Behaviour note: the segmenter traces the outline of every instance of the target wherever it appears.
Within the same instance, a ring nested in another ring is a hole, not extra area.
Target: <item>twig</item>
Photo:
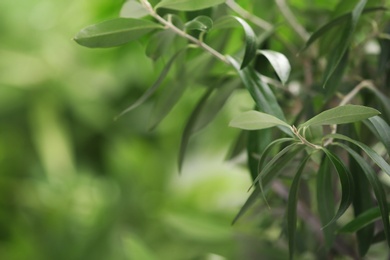
[[[308,33],[299,23],[295,17],[285,1],[286,0],[275,0],[275,1],[284,17],[285,17],[289,24],[305,42],[306,41],[310,38],[308,37],[310,37]]]
[[[254,24],[263,29],[268,31],[273,29],[273,25],[262,19],[252,14],[244,9],[233,0],[227,0],[226,3],[228,6],[238,14],[244,18],[249,20]]]
[[[226,2],[227,6],[233,10],[236,13],[242,17],[250,21],[255,25],[267,31],[273,30],[274,26],[270,23],[254,15],[243,8],[239,5],[233,0],[227,0]],[[286,42],[283,38],[276,34],[276,30],[275,33],[275,38],[283,44],[291,53],[295,55],[298,51],[296,47]]]
[[[376,89],[376,88],[372,82],[373,81],[367,80],[363,80],[351,90],[348,94],[344,96],[344,98],[340,101],[339,106],[342,106],[347,104],[351,102],[351,101],[361,90],[365,88],[372,89]],[[337,125],[335,124],[336,125],[331,125],[331,134],[335,134],[337,131]],[[333,142],[333,138],[329,138],[324,144],[324,148]]]
[[[164,18],[157,14],[151,5],[148,1],[149,0],[141,0],[141,2],[148,12],[157,20],[162,24],[173,31],[177,34],[187,39],[198,46],[202,48],[226,64],[230,64],[227,58],[223,55],[203,42],[188,34],[177,27],[171,22],[164,19]]]

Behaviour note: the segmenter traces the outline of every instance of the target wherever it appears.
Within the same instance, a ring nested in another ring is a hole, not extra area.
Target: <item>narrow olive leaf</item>
[[[316,182],[316,186],[317,206],[319,214],[320,219],[323,226],[327,225],[332,219],[335,213],[334,193],[334,189],[332,185],[332,175],[330,169],[330,161],[325,155],[322,159],[317,175]],[[336,227],[335,223],[329,225],[322,230],[324,235],[326,248],[329,250],[333,244],[335,237],[335,233]]]
[[[236,79],[226,83],[218,84],[219,87],[216,87],[213,93],[209,98],[205,104],[199,115],[193,130],[194,133],[199,131],[208,125],[217,115],[221,110],[226,102],[235,90],[240,86],[240,82]]]
[[[311,35],[301,52],[305,50],[315,42],[315,41],[328,32],[333,28],[351,18],[352,12],[348,12],[348,13],[342,15],[332,20],[321,27]],[[385,7],[370,7],[372,8],[368,8],[364,9],[363,14],[378,11],[384,11],[388,9]]]
[[[185,26],[186,30],[198,30],[204,32],[208,32],[213,26],[213,21],[210,17],[206,16],[199,16],[194,19],[186,23]]]
[[[246,147],[247,147],[247,142],[249,131],[242,130],[230,147],[228,152],[226,155],[226,159],[224,160],[232,160],[236,158],[242,153],[244,152]]]
[[[348,49],[353,37],[354,32],[361,14],[368,0],[360,0],[356,5],[352,12],[352,13],[346,24],[341,32],[341,36],[338,41],[337,47],[333,49],[329,58],[327,64],[324,74],[323,86],[325,86],[327,82],[330,78],[338,66],[346,51]]]
[[[233,225],[244,215],[257,200],[259,197],[260,193],[260,189],[256,187],[248,198],[235,217],[232,222],[232,226]]]
[[[377,164],[386,174],[390,176],[390,165],[379,155],[371,148],[364,144],[358,141],[352,139],[346,136],[339,134],[331,134],[324,137],[325,138],[331,138],[344,140],[350,142],[354,144],[360,148]]]
[[[325,228],[332,224],[340,218],[345,212],[352,203],[354,190],[354,185],[353,178],[351,174],[340,159],[329,150],[325,148],[321,148],[332,163],[335,169],[338,174],[341,186],[341,199],[339,207],[335,215],[323,228]]]
[[[268,164],[263,168],[266,169],[262,171],[259,176],[261,179],[261,186],[262,192],[264,192],[272,181],[273,180],[278,177],[281,172],[284,168],[289,167],[291,168],[290,163],[295,157],[305,149],[305,146],[300,144],[301,143],[296,143],[284,148],[278,155],[278,159],[274,160]],[[279,154],[282,152],[283,150],[283,154]]]
[[[127,0],[122,6],[122,7],[120,11],[120,17],[127,18],[141,18],[146,16],[150,14],[149,13],[142,4],[135,0]]]
[[[341,82],[346,69],[348,65],[349,51],[347,50],[344,54],[337,67],[334,72],[328,80],[326,84],[327,85],[322,86],[326,89],[326,100],[328,100],[332,98],[335,94],[339,87],[340,83]]]
[[[290,63],[284,54],[275,51],[269,50],[258,50],[257,53],[258,53],[265,56],[268,60],[272,66],[283,84],[287,82],[291,69]]]
[[[369,164],[365,161],[363,157],[346,145],[339,143],[336,144],[341,147],[347,151],[355,160],[359,164],[366,176],[370,183],[372,187],[381,212],[384,229],[388,244],[390,247],[390,229],[389,214],[389,210],[388,205],[386,199],[386,194],[382,185],[380,182],[376,173]]]
[[[290,188],[287,205],[287,225],[289,245],[289,258],[293,260],[295,245],[295,236],[297,217],[298,194],[302,173],[308,160],[311,157],[308,154],[299,166],[297,171],[294,177]]]
[[[144,35],[154,30],[163,28],[162,26],[151,21],[131,18],[119,18],[115,19],[109,20],[93,25],[89,26],[81,30],[73,39],[79,44],[91,48],[104,48],[118,46],[138,39]]]
[[[249,24],[244,20],[238,17],[234,16],[224,16],[216,21],[214,28],[215,29],[233,28],[238,26],[236,25],[238,25],[242,28],[243,28],[245,35],[245,50],[243,59],[240,66],[239,65],[239,69],[242,69],[246,67],[256,56],[257,47],[256,40],[256,36],[253,30]]]
[[[162,30],[164,31],[160,31],[153,34],[149,37],[149,41],[146,47],[145,52],[147,56],[155,61],[159,59],[163,54],[169,53],[169,49],[171,48],[176,37],[176,34],[171,30]]]
[[[258,173],[264,166],[266,161],[270,155],[271,151],[276,147],[281,145],[284,143],[288,142],[292,142],[297,141],[293,138],[281,138],[277,139],[268,144],[263,151],[260,157],[258,167]]]
[[[244,85],[252,97],[255,102],[257,107],[262,111],[266,113],[274,116],[278,118],[283,121],[286,121],[284,114],[276,99],[275,95],[267,84],[263,82],[259,76],[252,68],[248,67],[241,70],[238,62],[234,58],[227,56],[228,60],[237,71]],[[290,130],[284,126],[279,126],[280,129],[289,136],[293,136]]]
[[[379,207],[374,207],[362,213],[357,216],[351,221],[346,224],[338,230],[338,232],[343,233],[353,233],[367,226],[372,223],[381,218],[381,212]],[[388,207],[390,207],[389,204]]]
[[[223,3],[227,0],[195,0],[197,1],[189,0],[162,0],[162,1],[158,3],[155,7],[155,9],[160,8],[164,8],[173,10],[186,11],[192,11],[199,10],[215,6]]]
[[[363,120],[380,114],[380,112],[375,109],[368,107],[357,105],[345,105],[343,106],[339,106],[325,111],[312,118],[299,126],[304,127],[320,125],[345,124]]]
[[[384,110],[384,114],[390,119],[390,98],[388,97],[380,91],[378,89],[374,88],[369,88],[370,91],[375,94],[375,95],[382,105]]]
[[[290,127],[287,123],[271,115],[253,110],[251,111],[247,111],[236,116],[229,124],[229,126],[247,130],[256,130],[268,128],[273,127],[278,125],[282,125],[288,127]]]
[[[390,126],[387,124],[385,120],[378,116],[373,117],[363,121],[364,123],[377,138],[382,142],[386,149],[389,155],[390,153]]]
[[[258,157],[261,153],[262,151],[260,147],[260,144],[263,139],[261,135],[268,131],[268,129],[264,130],[248,131],[248,136],[246,145],[247,157],[247,167],[249,171],[252,180],[254,180],[257,176],[259,172],[259,168],[258,167],[259,163],[259,159]]]
[[[271,170],[272,168],[278,161],[281,158],[291,150],[300,144],[296,143],[292,143],[284,148],[275,155],[264,167],[260,168],[260,172],[256,178],[253,182],[252,186],[254,186],[257,182],[260,184],[260,188],[263,189],[264,185],[263,180],[265,178],[270,181],[276,177],[275,173]]]
[[[117,116],[115,117],[115,121],[116,120],[120,117],[136,108],[144,103],[149,97],[153,95],[164,80],[166,77],[172,65],[176,59],[176,58],[182,54],[183,54],[183,50],[178,52],[168,61],[168,62],[153,85],[132,105],[130,106],[122,112]]]
[[[194,132],[194,127],[199,116],[207,100],[210,96],[211,94],[214,90],[214,88],[210,88],[201,98],[197,104],[195,108],[191,114],[187,122],[184,130],[182,135],[179,153],[178,162],[178,166],[179,172],[181,171],[186,151],[189,141],[190,138]]]
[[[353,158],[350,154],[348,157],[349,170],[353,173],[354,182],[355,186],[355,194],[353,200],[353,205],[354,217],[356,217],[374,206],[372,194],[372,188],[368,184],[368,180],[360,166]],[[362,258],[366,255],[369,250],[373,240],[375,229],[375,224],[371,224],[366,226],[360,230],[356,232],[356,237],[359,254]]]

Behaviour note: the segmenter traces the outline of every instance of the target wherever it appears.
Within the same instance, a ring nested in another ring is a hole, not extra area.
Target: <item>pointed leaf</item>
[[[176,34],[171,30],[165,30],[157,32],[150,36],[149,41],[146,47],[145,53],[147,56],[155,61],[159,59],[164,54],[168,53],[169,48],[172,47],[172,44],[175,38],[176,38]]]
[[[195,0],[197,1],[191,0],[163,0],[156,5],[155,9],[159,8],[163,8],[182,11],[192,11],[199,10],[215,6],[223,3],[227,0]]]
[[[300,165],[294,177],[290,188],[287,205],[287,225],[289,245],[289,259],[293,259],[294,252],[295,246],[295,236],[297,217],[298,192],[301,179],[301,176],[307,162],[311,155],[307,155]]]
[[[290,63],[286,57],[286,56],[281,53],[275,51],[269,50],[259,50],[258,53],[264,55],[268,60],[272,66],[283,84],[287,82],[291,69]]]
[[[206,16],[199,16],[194,19],[186,23],[185,26],[186,30],[197,30],[205,32],[209,31],[213,26],[213,21],[210,17]]]
[[[371,186],[366,184],[369,182],[359,164],[355,161],[351,155],[349,155],[348,160],[350,170],[353,174],[354,181],[355,185],[355,193],[353,201],[353,205],[354,217],[356,217],[374,206]],[[374,235],[375,229],[375,224],[370,224],[360,230],[356,232],[357,243],[360,257],[362,257],[366,255],[372,243]]]
[[[325,156],[322,160],[318,171],[316,180],[317,200],[317,205],[320,219],[323,226],[327,225],[328,226],[322,229],[324,235],[326,248],[329,250],[333,244],[335,237],[335,233],[336,227],[335,223],[328,225],[327,224],[331,221],[335,213],[334,193],[332,183],[332,178],[329,159]]]
[[[341,228],[339,230],[340,233],[353,233],[363,228],[377,220],[381,218],[381,212],[379,207],[375,207],[373,208],[368,210],[362,213],[346,224]]]
[[[353,199],[354,187],[353,178],[351,174],[339,158],[326,148],[322,149],[328,158],[332,163],[338,174],[340,180],[341,188],[341,199],[340,203],[339,208],[332,220],[322,228],[325,228],[333,223],[339,219],[345,212],[351,204]]]
[[[325,111],[312,118],[299,126],[304,127],[320,125],[345,124],[363,120],[375,116],[381,113],[375,109],[368,107],[356,105],[345,105],[343,106],[339,106]]]
[[[129,42],[138,39],[144,35],[156,29],[161,29],[162,26],[151,21],[131,18],[118,18],[99,23],[94,25],[89,26],[83,29],[75,36],[74,40],[80,45],[92,48],[104,48],[118,46]]]
[[[115,120],[127,113],[136,108],[145,102],[149,97],[153,95],[166,77],[171,67],[175,60],[179,55],[183,54],[183,51],[179,51],[171,58],[165,66],[155,83],[132,105],[119,114],[115,119]]]
[[[190,136],[194,133],[193,129],[196,123],[196,121],[207,100],[211,94],[213,92],[214,88],[210,88],[201,98],[197,104],[195,108],[191,114],[187,122],[184,130],[182,135],[179,154],[178,163],[179,172],[181,171],[187,146],[189,142]]]
[[[253,30],[248,23],[244,20],[238,17],[234,16],[225,16],[217,20],[217,21],[214,27],[214,29],[218,29],[235,27],[239,25],[243,28],[245,35],[245,50],[243,59],[240,66],[239,65],[239,69],[242,69],[246,67],[256,56],[257,47],[256,40],[256,36]]]
[[[349,46],[352,40],[354,32],[361,14],[368,0],[360,0],[355,7],[352,12],[350,17],[347,22],[347,23],[344,27],[343,31],[338,35],[341,35],[337,44],[337,47],[333,49],[331,54],[328,60],[324,75],[323,85],[325,86],[327,82],[334,72],[341,60]]]
[[[282,120],[286,122],[284,114],[276,99],[275,95],[267,84],[263,82],[259,76],[252,68],[248,67],[241,70],[237,61],[233,57],[228,57],[229,61],[237,71],[244,85],[245,86],[255,102],[259,110],[266,113],[274,116]],[[293,135],[290,130],[284,126],[279,127],[282,131],[288,135],[292,136]]]
[[[349,12],[345,14],[338,17],[337,17],[321,27],[312,34],[306,43],[302,51],[301,52],[307,49],[313,43],[319,38],[328,32],[333,28],[338,25],[350,19],[352,12]],[[384,11],[388,9],[385,7],[370,7],[372,8],[368,8],[364,9],[363,14],[378,11]]]
[[[232,225],[234,225],[238,220],[240,218],[244,215],[244,213],[248,211],[248,210],[257,200],[259,198],[260,190],[259,188],[255,188],[254,190],[248,198],[247,200],[241,208],[235,217],[232,222]]]
[[[253,111],[248,111],[240,114],[233,119],[230,123],[229,126],[243,129],[248,130],[256,130],[268,128],[273,127],[279,125],[290,127],[288,124],[281,120],[271,115],[264,113],[252,110]]]
[[[363,157],[362,157],[352,149],[346,145],[340,143],[336,144],[341,147],[347,151],[355,160],[360,166],[370,183],[372,187],[379,206],[381,212],[384,229],[388,244],[390,247],[390,229],[389,214],[389,210],[386,199],[386,194],[382,185],[379,180],[377,175],[370,165],[365,161]]]
[[[120,17],[127,18],[141,18],[146,16],[150,14],[149,13],[142,4],[135,0],[127,0],[123,5],[120,11]]]
[[[382,118],[378,116],[373,117],[363,121],[365,124],[371,131],[383,144],[387,150],[388,154],[390,154],[390,127]]]
[[[379,155],[371,148],[364,144],[358,141],[352,139],[346,136],[339,134],[331,134],[324,137],[327,138],[332,138],[344,140],[350,142],[354,144],[360,148],[377,164],[386,174],[390,176],[390,165]]]

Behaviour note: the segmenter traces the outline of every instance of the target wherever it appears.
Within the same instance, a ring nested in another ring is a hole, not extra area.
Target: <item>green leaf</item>
[[[120,11],[120,17],[127,18],[141,18],[146,16],[150,14],[149,13],[142,4],[135,0],[127,0],[123,5]]]
[[[215,6],[223,3],[227,0],[195,0],[197,1],[191,0],[162,0],[162,1],[158,3],[155,7],[155,9],[159,8],[163,8],[182,11],[192,11],[199,10]]]
[[[314,32],[309,38],[301,52],[305,50],[310,46],[318,39],[322,36],[330,31],[334,27],[343,23],[349,19],[351,19],[352,13],[353,12],[349,12],[336,18],[327,23]],[[363,14],[378,11],[384,11],[388,9],[384,7],[370,7],[372,8],[368,8],[364,9]]]
[[[340,233],[353,233],[367,226],[377,220],[381,218],[381,212],[379,207],[374,207],[362,213],[357,216],[351,221],[346,224],[341,228],[339,230]]]
[[[189,142],[190,136],[194,133],[193,129],[196,123],[196,121],[204,106],[207,100],[211,94],[213,92],[214,88],[210,88],[201,98],[193,111],[190,116],[188,120],[182,135],[179,153],[178,162],[178,166],[179,172],[181,171],[187,146]]]
[[[386,194],[381,183],[380,182],[377,175],[370,165],[366,162],[364,158],[362,157],[351,148],[341,143],[336,144],[341,147],[347,151],[355,160],[359,164],[366,176],[370,183],[372,187],[379,206],[381,212],[384,229],[388,244],[390,247],[390,229],[389,214],[389,210],[386,199]]]
[[[272,171],[273,166],[277,163],[276,162],[291,150],[294,151],[295,146],[296,147],[300,145],[297,143],[292,143],[284,148],[275,155],[264,167],[260,167],[260,171],[258,175],[254,181],[253,182],[254,186],[258,181],[262,189],[265,186],[263,180],[264,178],[268,177],[267,180],[269,182],[276,177],[276,173]]]
[[[138,39],[148,33],[154,30],[163,28],[162,26],[151,21],[131,18],[118,18],[99,23],[94,25],[89,26],[83,29],[76,35],[74,39],[78,44],[91,48],[104,48],[118,46]]]
[[[378,116],[373,117],[363,121],[365,124],[376,137],[382,142],[386,149],[389,155],[390,153],[390,127],[382,118]]]
[[[268,128],[273,127],[279,125],[290,127],[287,123],[279,119],[274,116],[264,113],[253,110],[251,111],[247,111],[243,113],[240,114],[231,120],[229,126],[247,130],[256,130]]]
[[[337,91],[346,69],[348,65],[349,51],[347,50],[344,54],[337,67],[334,72],[328,80],[326,84],[327,85],[322,86],[326,89],[326,100],[332,99]]]
[[[228,152],[226,156],[226,160],[232,160],[234,159],[244,151],[247,146],[247,143],[248,135],[250,132],[243,130],[242,130],[230,147]]]
[[[167,115],[180,99],[189,85],[189,79],[186,66],[182,66],[183,62],[187,55],[181,55],[176,58],[178,59],[176,63],[179,67],[175,73],[177,74],[175,78],[171,80],[167,86],[164,86],[164,91],[160,93],[153,109],[149,125],[149,129],[154,129]]]
[[[248,210],[256,201],[259,197],[260,191],[260,189],[256,187],[247,200],[241,208],[235,217],[232,222],[232,225],[234,225],[238,220],[240,218],[244,215],[244,213],[248,211]]]
[[[213,92],[204,105],[198,117],[195,125],[193,131],[194,133],[199,131],[209,124],[216,116],[223,107],[226,102],[235,90],[240,86],[240,82],[236,79],[229,82],[225,82],[216,84],[218,87],[214,88]]]
[[[352,40],[354,32],[361,14],[368,0],[360,0],[353,10],[349,19],[348,20],[346,25],[340,35],[341,35],[337,44],[337,47],[333,49],[329,58],[327,64],[324,74],[323,86],[325,86],[327,82],[330,78],[338,66],[350,44]]]
[[[363,120],[380,114],[380,112],[375,109],[368,107],[357,105],[346,105],[342,106],[339,106],[325,111],[312,118],[304,123],[300,125],[300,128],[305,127],[319,125],[345,124]]]
[[[245,50],[243,59],[239,68],[242,69],[246,67],[256,56],[257,48],[256,40],[256,36],[253,30],[248,23],[244,20],[238,17],[234,16],[224,16],[215,23],[214,29],[228,28],[232,27],[236,27],[236,24],[238,24],[244,29],[245,37]]]
[[[272,66],[283,84],[287,82],[291,69],[290,63],[284,54],[275,51],[269,50],[258,50],[257,53],[264,55],[268,60]]]
[[[171,30],[162,30],[164,31],[157,32],[152,35],[151,36],[147,45],[146,48],[145,52],[147,56],[155,61],[157,60],[163,55],[167,53],[170,47],[172,47],[174,39],[176,38],[176,34]]]
[[[298,192],[299,187],[301,179],[301,176],[307,162],[311,155],[307,155],[301,163],[294,177],[290,188],[287,205],[287,225],[289,244],[289,259],[293,259],[294,252],[295,246],[295,236],[297,217]]]
[[[231,57],[227,57],[229,61],[237,71],[244,85],[248,91],[251,95],[257,106],[261,111],[274,116],[278,118],[283,121],[286,121],[284,114],[276,99],[275,95],[267,84],[263,82],[259,76],[252,68],[248,67],[240,70],[239,64],[235,59]],[[288,135],[292,136],[291,130],[283,126],[279,128]]]
[[[390,165],[379,155],[371,148],[364,144],[358,141],[352,139],[346,136],[339,134],[331,134],[324,137],[327,138],[332,138],[344,140],[350,142],[354,144],[360,148],[377,164],[386,174],[390,176]]]
[[[263,176],[262,180],[262,188],[266,188],[271,182],[280,172],[282,170],[287,166],[288,166],[292,159],[294,159],[298,153],[302,152],[305,147],[300,144],[293,146],[288,149],[288,153],[285,152],[282,156],[278,158],[277,163],[273,163],[267,170],[271,173]],[[253,204],[256,200],[262,191],[259,186],[255,186],[254,190],[237,215],[234,219],[233,223],[237,221]],[[292,140],[292,138],[282,138],[287,139]],[[285,141],[287,140],[283,140],[283,142]]]
[[[335,223],[328,225],[327,224],[331,221],[335,213],[334,210],[335,207],[334,202],[334,193],[332,183],[332,178],[330,166],[328,157],[325,156],[322,160],[318,171],[316,180],[317,200],[317,205],[320,219],[323,226],[327,225],[328,226],[322,229],[324,235],[326,248],[329,250],[333,244],[335,237],[335,233],[336,227]]]
[[[206,16],[199,16],[194,19],[186,23],[185,26],[186,30],[198,30],[204,32],[208,32],[213,26],[213,21],[210,17]]]
[[[353,174],[354,181],[355,185],[355,193],[353,201],[353,206],[354,216],[356,217],[374,206],[372,195],[371,197],[372,191],[371,186],[366,184],[369,182],[359,164],[355,161],[350,154],[348,160],[350,170]],[[358,231],[357,231],[356,235],[359,254],[362,257],[366,255],[372,243],[374,235],[375,228],[374,224],[370,224]]]
[[[341,188],[341,199],[339,207],[335,215],[323,228],[325,228],[333,223],[341,217],[352,203],[354,190],[354,185],[353,178],[351,174],[339,158],[326,148],[322,148],[322,149],[328,158],[332,163],[338,174],[340,180]]]
[[[168,61],[168,62],[153,85],[132,105],[130,106],[118,115],[115,119],[116,120],[120,117],[134,109],[143,104],[149,97],[153,95],[164,80],[166,77],[172,65],[178,56],[182,55],[183,54],[183,50],[178,52]]]

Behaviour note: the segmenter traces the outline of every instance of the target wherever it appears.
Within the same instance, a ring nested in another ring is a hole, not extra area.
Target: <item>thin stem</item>
[[[243,8],[239,5],[233,0],[227,0],[226,3],[229,8],[242,17],[250,21],[255,25],[267,31],[270,31],[274,29],[274,26],[270,23],[254,15]],[[296,47],[286,42],[283,38],[276,34],[276,30],[275,33],[275,38],[279,41],[284,45],[285,45],[288,50],[295,55],[298,51]]]
[[[141,0],[141,2],[146,9],[150,14],[152,16],[158,21],[165,26],[165,27],[170,29],[182,37],[187,39],[198,46],[202,48],[209,53],[226,64],[230,64],[226,57],[208,45],[192,36],[183,31],[177,27],[171,22],[166,20],[156,13],[152,6],[151,5],[148,1],[149,0]]]
[[[244,18],[249,20],[254,24],[263,29],[268,31],[273,29],[273,25],[262,19],[252,14],[244,9],[233,0],[227,0],[226,3],[228,6],[238,14]]]
[[[309,35],[307,31],[301,26],[288,6],[285,0],[275,0],[275,1],[279,8],[282,14],[288,22],[288,23],[297,33],[304,41],[307,41],[309,39]]]
[[[342,106],[347,104],[351,102],[354,97],[364,88],[373,89],[375,90],[376,88],[372,82],[373,81],[367,80],[363,80],[351,90],[348,94],[344,96],[342,100],[340,101],[339,106]],[[331,125],[331,134],[335,134],[337,131],[337,125],[335,124],[336,125]],[[333,142],[333,138],[329,138],[324,144],[324,148],[325,147],[327,146]]]
[[[299,133],[298,129],[294,126],[291,127],[293,128],[291,128],[295,136],[299,138],[298,139],[302,142],[301,143],[306,145],[317,150],[322,149],[322,147],[314,144],[310,142],[303,136]]]

